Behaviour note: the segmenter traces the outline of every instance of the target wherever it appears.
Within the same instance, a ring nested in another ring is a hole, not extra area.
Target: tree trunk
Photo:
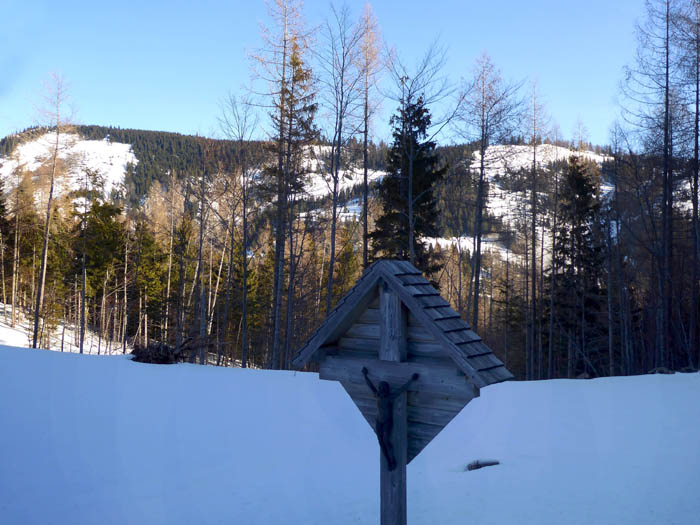
[[[409,259],[411,264],[415,266],[415,259],[414,236],[414,208],[413,185],[413,168],[414,160],[413,137],[409,137],[408,175],[408,225],[409,229],[408,233],[409,251]]]
[[[210,297],[208,316],[207,335],[211,335],[214,313],[216,306],[222,270],[227,248],[228,237],[225,238],[223,250],[219,264],[216,280],[213,291],[213,300],[212,297],[212,291],[210,287]],[[210,285],[211,287],[211,269],[210,271]],[[233,252],[233,244],[231,247],[231,252]]]
[[[37,341],[39,333],[39,326],[40,318],[43,306],[46,270],[48,255],[48,246],[52,207],[55,178],[57,167],[57,158],[59,147],[60,128],[57,117],[56,136],[52,157],[52,163],[50,179],[50,187],[47,205],[41,261],[41,266],[36,296],[36,303],[34,315],[34,326],[33,333],[32,348],[37,348]]]
[[[221,327],[219,328],[218,347],[217,354],[220,355],[226,331],[228,327],[228,321],[231,299],[232,278],[234,261],[234,252],[233,248],[235,239],[234,240],[235,230],[235,217],[232,212],[229,228],[230,228],[231,249],[229,253],[229,258],[225,297],[223,319],[221,322]],[[245,259],[246,244],[246,240],[244,237],[244,246],[243,250]],[[245,304],[245,285],[244,283],[243,301]],[[245,211],[244,213],[244,230],[245,228]],[[244,263],[244,275],[245,273],[245,261]],[[243,308],[245,317],[245,305]],[[243,364],[242,368],[246,368]],[[219,358],[217,355],[217,362]]]
[[[202,263],[203,253],[204,231],[204,208],[203,195],[200,195],[199,232],[198,255],[198,266],[195,278],[195,283],[198,289],[199,323],[199,339],[198,343],[199,351],[199,364],[204,365],[206,361],[205,350],[204,346],[206,331],[206,315],[205,288],[202,282]]]
[[[171,277],[174,233],[174,212],[173,195],[171,194],[171,204],[170,208],[171,220],[169,236],[168,263],[166,288],[164,320],[163,341],[164,343],[168,344],[169,334],[169,309],[170,299]],[[174,192],[171,184],[169,191]]]
[[[7,314],[6,309],[7,303],[5,281],[5,273],[4,256],[5,246],[2,234],[0,231],[0,264],[2,283],[3,309],[3,316],[6,322],[7,318]]]
[[[670,0],[666,0],[665,27],[665,41],[664,45],[665,63],[664,74],[665,78],[664,89],[663,157],[663,195],[662,218],[662,254],[661,277],[661,335],[658,351],[658,366],[666,366],[671,334],[672,293],[671,289],[672,227],[672,176],[670,164],[670,76]]]
[[[700,346],[698,342],[698,315],[700,296],[700,290],[698,284],[700,277],[700,227],[698,199],[698,188],[700,168],[700,44],[700,3],[695,2],[694,36],[694,56],[695,60],[694,67],[694,105],[693,140],[694,144],[693,155],[692,191],[693,256],[691,299],[690,340],[691,354],[688,365],[693,367],[692,353],[697,353],[697,365],[700,369]]]
[[[19,201],[17,196],[15,214],[15,232],[14,239],[13,260],[12,283],[12,300],[11,323],[11,327],[14,328],[17,320],[18,296],[18,274],[19,252]]]
[[[363,209],[362,213],[363,219],[363,269],[368,267],[368,143],[369,107],[369,68],[365,67],[364,111],[363,148]]]
[[[547,377],[550,380],[553,376],[553,358],[554,336],[555,302],[555,288],[556,284],[555,277],[557,269],[556,264],[556,235],[557,229],[558,207],[559,188],[558,171],[555,169],[555,186],[554,207],[552,227],[551,260],[550,289],[550,304],[548,336],[549,336],[548,347],[548,364],[547,368],[548,372]]]
[[[124,271],[123,278],[123,314],[122,345],[122,353],[126,353],[127,330],[128,324],[128,290],[127,285],[128,263],[128,232],[125,241]]]
[[[326,316],[330,312],[332,304],[332,299],[333,279],[336,255],[336,237],[337,219],[338,197],[338,167],[336,162],[339,162],[339,155],[336,156],[334,148],[332,151],[333,158],[331,166],[333,182],[332,201],[331,229],[330,242],[330,253],[328,270],[327,287]],[[339,149],[339,143],[333,147]]]
[[[504,332],[504,364],[507,369],[508,366],[508,341],[510,317],[510,306],[509,302],[510,290],[510,266],[509,259],[510,251],[508,248],[506,254],[506,273],[505,296],[505,324],[503,332]]]
[[[607,302],[608,324],[608,347],[609,369],[609,376],[614,376],[614,350],[613,346],[614,338],[613,326],[612,283],[612,251],[613,247],[612,242],[611,225],[610,217],[608,213],[606,224],[607,240]]]
[[[275,231],[275,245],[273,295],[273,331],[272,350],[268,358],[268,368],[278,368],[281,348],[281,324],[282,302],[282,289],[284,277],[285,223],[286,215],[288,179],[287,169],[284,162],[285,158],[284,151],[285,142],[286,116],[287,111],[284,94],[287,90],[287,68],[289,36],[285,19],[285,24],[281,56],[282,71],[279,80],[279,126],[277,139],[277,203]]]
[[[481,255],[481,248],[483,221],[482,222],[484,204],[485,182],[485,157],[487,145],[486,138],[482,133],[480,144],[480,154],[479,179],[477,189],[477,197],[475,210],[474,231],[474,251],[472,259],[472,278],[470,281],[470,306],[472,320],[471,323],[475,330],[478,326],[479,310],[478,302],[480,293]],[[473,291],[472,293],[471,282],[473,282]],[[473,302],[471,298],[473,294]]]
[[[245,181],[243,182],[244,188],[243,198],[242,223],[243,252],[242,287],[242,332],[241,355],[241,364],[242,368],[247,368],[248,352],[248,326],[247,322],[248,312],[247,313],[248,305],[248,226],[247,222],[248,218],[248,191],[247,170],[244,170]]]
[[[83,252],[81,260],[81,281],[82,283],[81,288],[80,301],[81,305],[80,310],[80,329],[79,352],[82,354],[84,350],[84,343],[86,323],[85,315],[86,316],[85,308],[86,310],[86,278],[85,245],[84,229],[83,232]]]
[[[536,362],[536,357],[539,353],[537,346],[537,325],[538,319],[537,296],[537,234],[536,230],[537,212],[537,178],[536,149],[537,145],[536,130],[535,125],[533,136],[533,155],[531,197],[531,212],[532,216],[531,229],[531,282],[530,286],[531,296],[531,328],[530,332],[531,340],[530,346],[531,352],[531,379],[536,377],[536,371],[539,365]]]
[[[339,87],[336,88],[336,95],[339,99],[336,111],[336,124],[334,132],[334,144],[331,150],[332,156],[331,169],[333,182],[332,205],[331,230],[331,246],[328,273],[328,283],[327,294],[326,315],[330,312],[332,304],[332,295],[334,271],[336,256],[336,241],[337,219],[338,197],[342,146],[343,142],[343,129],[345,106],[344,66],[337,66],[341,68]]]
[[[179,276],[176,307],[176,331],[175,336],[176,342],[175,347],[178,355],[183,351],[184,311],[184,301],[186,289],[186,285],[185,266],[184,261],[187,244],[185,238],[184,224],[180,231],[179,238],[178,261],[178,266]]]

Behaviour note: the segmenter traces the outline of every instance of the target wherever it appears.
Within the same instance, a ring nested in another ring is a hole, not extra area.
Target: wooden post
[[[390,471],[386,460],[380,450],[380,471],[381,525],[407,525],[406,484],[407,442],[407,393],[402,393],[395,399],[393,407],[393,421],[392,442],[396,463],[395,469]],[[406,360],[407,338],[407,314],[397,294],[384,282],[379,286],[380,292],[380,347],[378,356],[380,360],[401,362]]]

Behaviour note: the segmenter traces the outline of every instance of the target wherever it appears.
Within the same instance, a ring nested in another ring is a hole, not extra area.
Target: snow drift
[[[273,523],[378,523],[378,447],[373,433],[340,385],[319,380],[317,374],[216,368],[191,365],[142,365],[121,356],[102,357],[0,347],[0,520],[4,523]],[[408,467],[408,522],[417,524],[586,523],[697,523],[700,507],[700,373],[575,381],[509,382],[485,388]],[[499,460],[502,464],[470,472],[464,470],[469,461],[486,458]]]

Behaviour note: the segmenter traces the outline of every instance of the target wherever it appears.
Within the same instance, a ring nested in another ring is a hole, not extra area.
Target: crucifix
[[[292,360],[295,367],[301,368],[312,360],[319,362],[319,378],[340,382],[376,433],[379,444],[380,476],[380,521],[382,525],[406,525],[406,466],[484,386],[513,378],[511,374],[479,337],[419,271],[407,261],[381,260],[371,265]]]

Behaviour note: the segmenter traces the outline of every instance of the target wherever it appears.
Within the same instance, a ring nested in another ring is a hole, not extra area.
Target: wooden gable
[[[489,349],[414,266],[404,261],[381,260],[369,267],[355,286],[340,302],[293,360],[294,366],[301,367],[311,360],[320,362],[320,378],[340,381],[373,429],[376,416],[376,400],[365,383],[361,370],[366,366],[377,379],[385,380],[396,387],[406,382],[414,372],[420,373],[420,380],[409,388],[407,399],[407,462],[411,461],[461,410],[471,399],[479,395],[479,388],[513,378],[511,374]],[[385,316],[396,316],[393,323],[385,323]],[[396,353],[390,359],[386,359],[387,351]],[[399,326],[398,330],[386,327]]]

